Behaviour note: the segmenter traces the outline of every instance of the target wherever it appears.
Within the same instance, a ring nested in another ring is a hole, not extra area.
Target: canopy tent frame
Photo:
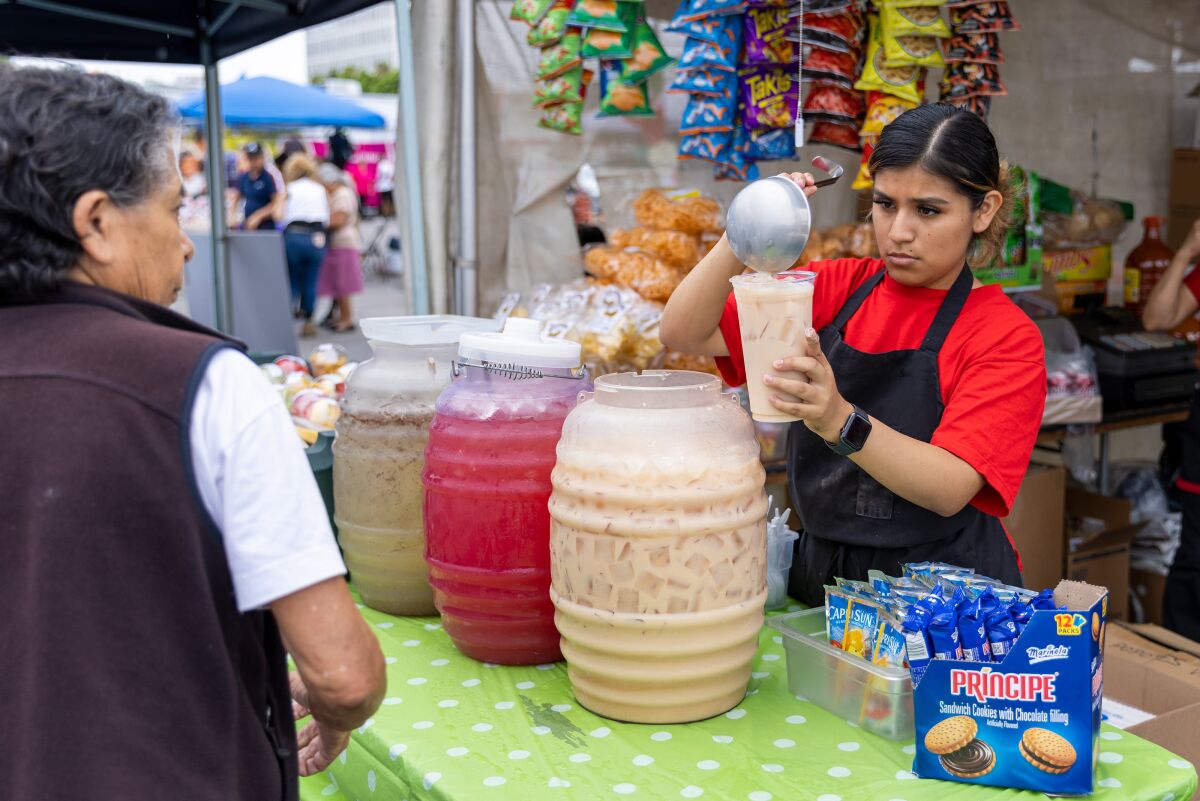
[[[96,9],[68,0],[0,0],[0,21],[5,9],[19,9],[63,16],[83,21],[104,23],[136,31],[194,41],[199,58],[159,45],[162,60],[177,63],[198,63],[204,68],[205,102],[204,128],[207,138],[205,169],[209,187],[213,250],[215,322],[219,330],[231,332],[233,316],[224,200],[226,187],[222,144],[222,121],[217,63],[220,59],[273,38],[262,33],[244,34],[229,44],[230,52],[222,52],[219,35],[241,10],[250,10],[294,18],[274,35],[280,35],[304,27],[305,14],[316,12],[314,0],[212,0],[225,7],[211,20],[198,13],[194,28],[141,16]],[[401,56],[400,85],[401,108],[398,149],[402,152],[406,169],[406,218],[401,222],[407,243],[406,264],[413,282],[408,304],[413,314],[429,313],[429,284],[425,250],[418,131],[416,123],[416,86],[413,71],[413,50],[410,0],[394,0],[397,19],[398,48]],[[48,34],[31,49],[20,46],[21,39],[3,41],[22,55],[48,55],[108,59],[116,58],[92,37],[86,46],[66,48]],[[317,15],[309,24],[317,24],[367,7],[374,3],[347,1],[327,4],[345,11]],[[151,48],[156,42],[140,41],[121,44],[132,50]],[[41,29],[35,27],[28,37],[37,40]],[[148,8],[162,9],[158,4],[148,4]]]

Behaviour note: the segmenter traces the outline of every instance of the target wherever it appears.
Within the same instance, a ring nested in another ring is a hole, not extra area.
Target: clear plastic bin
[[[782,634],[787,657],[789,689],[824,709],[877,735],[894,740],[905,740],[914,738],[914,721],[911,678],[907,669],[878,667],[829,645],[826,630],[825,606],[770,618],[767,623]]]

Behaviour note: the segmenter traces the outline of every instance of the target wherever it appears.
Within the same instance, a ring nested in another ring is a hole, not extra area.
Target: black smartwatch
[[[861,450],[865,443],[872,429],[872,424],[867,414],[855,404],[853,410],[841,430],[838,443],[825,441],[828,447],[836,454],[846,456]]]

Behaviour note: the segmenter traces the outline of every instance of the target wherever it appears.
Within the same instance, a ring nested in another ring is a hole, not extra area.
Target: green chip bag
[[[515,0],[510,13],[510,19],[525,22],[531,26],[537,25],[553,4],[554,0]]]
[[[629,12],[620,12],[621,8],[634,5],[630,3],[620,3],[616,0],[577,0],[568,20],[568,24],[588,28],[597,28],[624,33],[629,29],[629,25],[622,15]],[[638,7],[634,7],[635,14]]]
[[[623,64],[619,61],[605,60],[600,62],[600,116],[654,116],[655,112],[650,105],[648,92],[645,84],[630,85],[622,82]]]
[[[945,64],[937,38],[926,36],[891,36],[884,34],[884,63],[886,67],[924,67],[943,68]]]
[[[660,43],[652,27],[643,19],[639,18],[635,24],[632,36],[632,54],[624,61],[621,81],[626,84],[644,83],[651,75],[667,67],[674,61],[666,52]]]
[[[581,33],[575,29],[568,29],[559,43],[548,47],[543,50],[538,70],[536,76],[537,80],[545,80],[557,77],[581,65]]]
[[[538,123],[539,127],[567,134],[578,135],[582,133],[581,118],[584,104],[580,102],[559,103],[551,107],[545,108]]]
[[[583,70],[581,66],[576,67],[554,78],[538,81],[535,86],[534,106],[540,108],[561,103],[579,103],[583,102],[582,90],[583,86]]]
[[[913,66],[897,67],[887,67],[885,61],[882,27],[877,16],[870,15],[870,38],[861,76],[853,87],[860,91],[877,91],[889,94],[915,104],[921,103],[923,99],[920,80],[922,74],[921,69]]]
[[[527,42],[531,47],[542,48],[558,43],[563,37],[566,31],[566,25],[571,9],[571,0],[557,0],[538,24],[530,30],[527,36]]]
[[[582,58],[624,59],[632,55],[632,31],[619,32],[598,28],[592,28],[586,32],[581,52]]]

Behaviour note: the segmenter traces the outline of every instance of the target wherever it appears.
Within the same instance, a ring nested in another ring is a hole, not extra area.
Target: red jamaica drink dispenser
[[[458,377],[438,398],[429,437],[424,474],[426,554],[435,601],[447,632],[460,651],[480,661],[512,665],[546,663],[562,659],[550,596],[549,499],[557,446],[564,421],[587,386],[581,366],[581,349],[577,342],[542,338],[538,321],[511,317],[501,333],[464,333],[459,341]]]

